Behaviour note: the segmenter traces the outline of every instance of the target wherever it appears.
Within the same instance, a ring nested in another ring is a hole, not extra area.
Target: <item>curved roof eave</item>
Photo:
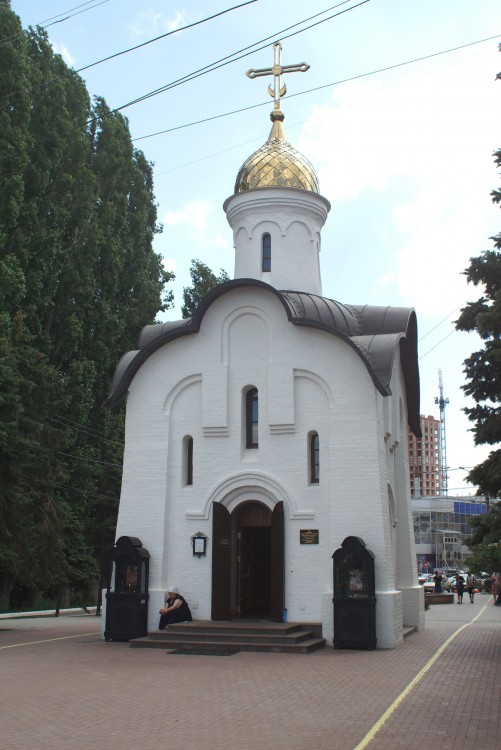
[[[417,361],[417,328],[415,312],[410,308],[401,308],[366,306],[350,306],[322,297],[300,292],[280,291],[265,283],[255,279],[244,278],[232,280],[219,285],[203,299],[192,318],[147,326],[141,331],[138,350],[125,354],[120,361],[114,376],[110,394],[105,404],[112,409],[125,396],[132,380],[146,359],[157,350],[174,339],[198,332],[205,314],[214,301],[226,293],[242,287],[255,287],[264,289],[274,294],[283,306],[289,321],[295,325],[318,328],[338,337],[347,343],[362,360],[379,392],[384,396],[391,395],[390,382],[396,348],[400,344],[408,404],[409,425],[414,433],[419,437],[419,375]]]

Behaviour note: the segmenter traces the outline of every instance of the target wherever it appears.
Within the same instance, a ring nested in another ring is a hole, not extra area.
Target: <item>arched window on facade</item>
[[[190,436],[186,436],[183,440],[183,485],[193,485],[193,438]]]
[[[309,433],[309,473],[310,483],[319,483],[320,458],[319,447],[319,435],[315,432]]]
[[[250,388],[246,394],[246,400],[245,404],[246,408],[246,448],[258,448],[258,390],[255,388]]]
[[[271,272],[271,236],[269,233],[265,233],[262,237],[262,272]]]

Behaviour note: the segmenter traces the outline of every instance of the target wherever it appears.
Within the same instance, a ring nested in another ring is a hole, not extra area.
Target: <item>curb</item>
[[[4,613],[0,614],[0,620],[7,619],[18,619],[33,618],[52,617],[56,617],[56,610],[51,610],[24,612]],[[92,606],[88,607],[82,607],[63,609],[59,609],[59,616],[61,616],[82,613],[96,615],[96,606]]]

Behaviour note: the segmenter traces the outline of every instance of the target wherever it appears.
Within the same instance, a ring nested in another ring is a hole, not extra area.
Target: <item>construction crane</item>
[[[440,489],[441,493],[447,496],[448,492],[447,456],[446,455],[446,434],[445,411],[445,406],[450,403],[448,398],[444,398],[442,372],[439,368],[438,372],[439,376],[439,397],[435,397],[435,404],[439,404],[440,418],[440,467],[439,471],[440,475]]]

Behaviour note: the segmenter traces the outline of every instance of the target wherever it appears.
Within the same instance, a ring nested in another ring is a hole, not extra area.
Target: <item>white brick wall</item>
[[[235,278],[255,278],[266,282],[278,289],[298,290],[322,295],[319,259],[321,230],[326,220],[331,204],[322,196],[304,191],[276,188],[258,189],[234,195],[225,202],[224,208],[233,231],[235,251]],[[271,272],[261,271],[261,242],[264,233],[270,233],[272,257]]]
[[[231,291],[212,304],[205,317],[200,333],[177,339],[150,356],[132,382],[128,396],[123,480],[117,534],[138,536],[151,555],[149,627],[155,627],[166,586],[176,584],[193,607],[194,618],[211,618],[211,497],[234,507],[260,477],[265,500],[271,506],[285,497],[285,595],[289,621],[323,621],[325,636],[332,640],[332,555],[348,534],[361,537],[376,556],[377,636],[380,647],[394,647],[400,642],[403,610],[408,624],[422,624],[419,602],[415,595],[415,562],[405,462],[405,440],[399,445],[383,437],[406,404],[403,378],[398,362],[393,376],[391,404],[381,397],[356,353],[339,339],[325,332],[290,325],[277,298],[264,289],[248,288]],[[243,445],[242,390],[251,384],[259,389],[259,448],[248,452]],[[321,468],[320,483],[316,486],[307,484],[307,433],[315,429],[320,435]],[[194,485],[182,486],[182,439],[191,434],[194,442]],[[207,558],[193,558],[190,537],[200,530],[210,537]],[[300,528],[319,528],[320,545],[299,545]],[[397,526],[391,523],[388,499],[389,485],[395,499]],[[395,589],[401,581],[404,593]]]

